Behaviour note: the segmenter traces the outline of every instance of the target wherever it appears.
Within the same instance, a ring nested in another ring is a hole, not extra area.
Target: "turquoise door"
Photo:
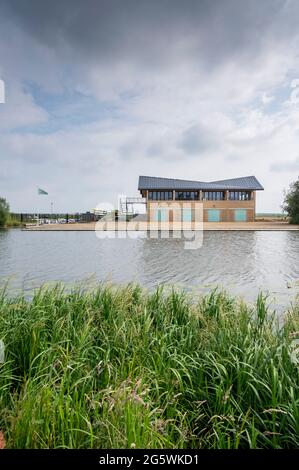
[[[235,221],[240,222],[246,222],[247,220],[247,211],[244,209],[236,209],[235,212]]]
[[[214,209],[209,209],[208,212],[208,221],[211,222],[220,222],[220,210]]]
[[[192,210],[191,208],[185,209],[187,208],[183,209],[182,210],[182,221],[187,222],[191,222],[192,220]]]
[[[165,222],[168,221],[168,209],[157,209],[155,213],[155,221],[161,222]]]

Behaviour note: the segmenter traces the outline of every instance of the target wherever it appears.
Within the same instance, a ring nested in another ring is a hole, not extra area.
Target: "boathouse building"
[[[195,181],[145,176],[140,176],[139,181],[138,188],[146,203],[147,220],[150,221],[193,221],[196,208],[199,202],[202,204],[204,222],[247,222],[255,220],[256,204],[256,192],[264,189],[255,176],[251,176],[208,182]]]

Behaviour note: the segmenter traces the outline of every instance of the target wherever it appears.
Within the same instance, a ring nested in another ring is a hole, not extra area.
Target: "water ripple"
[[[248,300],[254,300],[260,289],[268,291],[278,306],[288,305],[299,293],[299,232],[205,232],[202,248],[197,250],[184,250],[184,239],[153,239],[140,237],[123,239],[98,239],[93,232],[24,232],[17,230],[0,232],[0,281],[2,285],[8,277],[12,289],[31,289],[47,282],[55,282],[78,283],[92,276],[94,282],[108,279],[115,282],[125,283],[130,281],[139,282],[150,288],[162,283],[166,285],[179,285],[189,290],[197,289],[204,292],[215,286],[219,286]]]

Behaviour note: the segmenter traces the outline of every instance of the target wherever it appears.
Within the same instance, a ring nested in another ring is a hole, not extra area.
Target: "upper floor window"
[[[204,201],[205,200],[223,200],[225,199],[225,195],[224,191],[203,191],[202,196]]]
[[[171,191],[149,191],[148,194],[148,199],[151,200],[172,200],[173,198],[173,192]]]
[[[232,200],[244,201],[251,200],[251,191],[230,191],[229,194],[229,199]]]
[[[198,191],[175,191],[175,199],[178,200],[195,200],[199,198],[199,194]]]

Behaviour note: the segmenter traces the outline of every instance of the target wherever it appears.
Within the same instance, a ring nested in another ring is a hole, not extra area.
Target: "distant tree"
[[[7,222],[9,215],[9,205],[5,199],[4,198],[0,198],[0,227],[4,227]]]
[[[282,207],[284,211],[288,214],[290,222],[290,223],[295,224],[299,224],[299,177],[298,180],[295,182],[291,184],[289,189],[285,194],[284,202]]]

